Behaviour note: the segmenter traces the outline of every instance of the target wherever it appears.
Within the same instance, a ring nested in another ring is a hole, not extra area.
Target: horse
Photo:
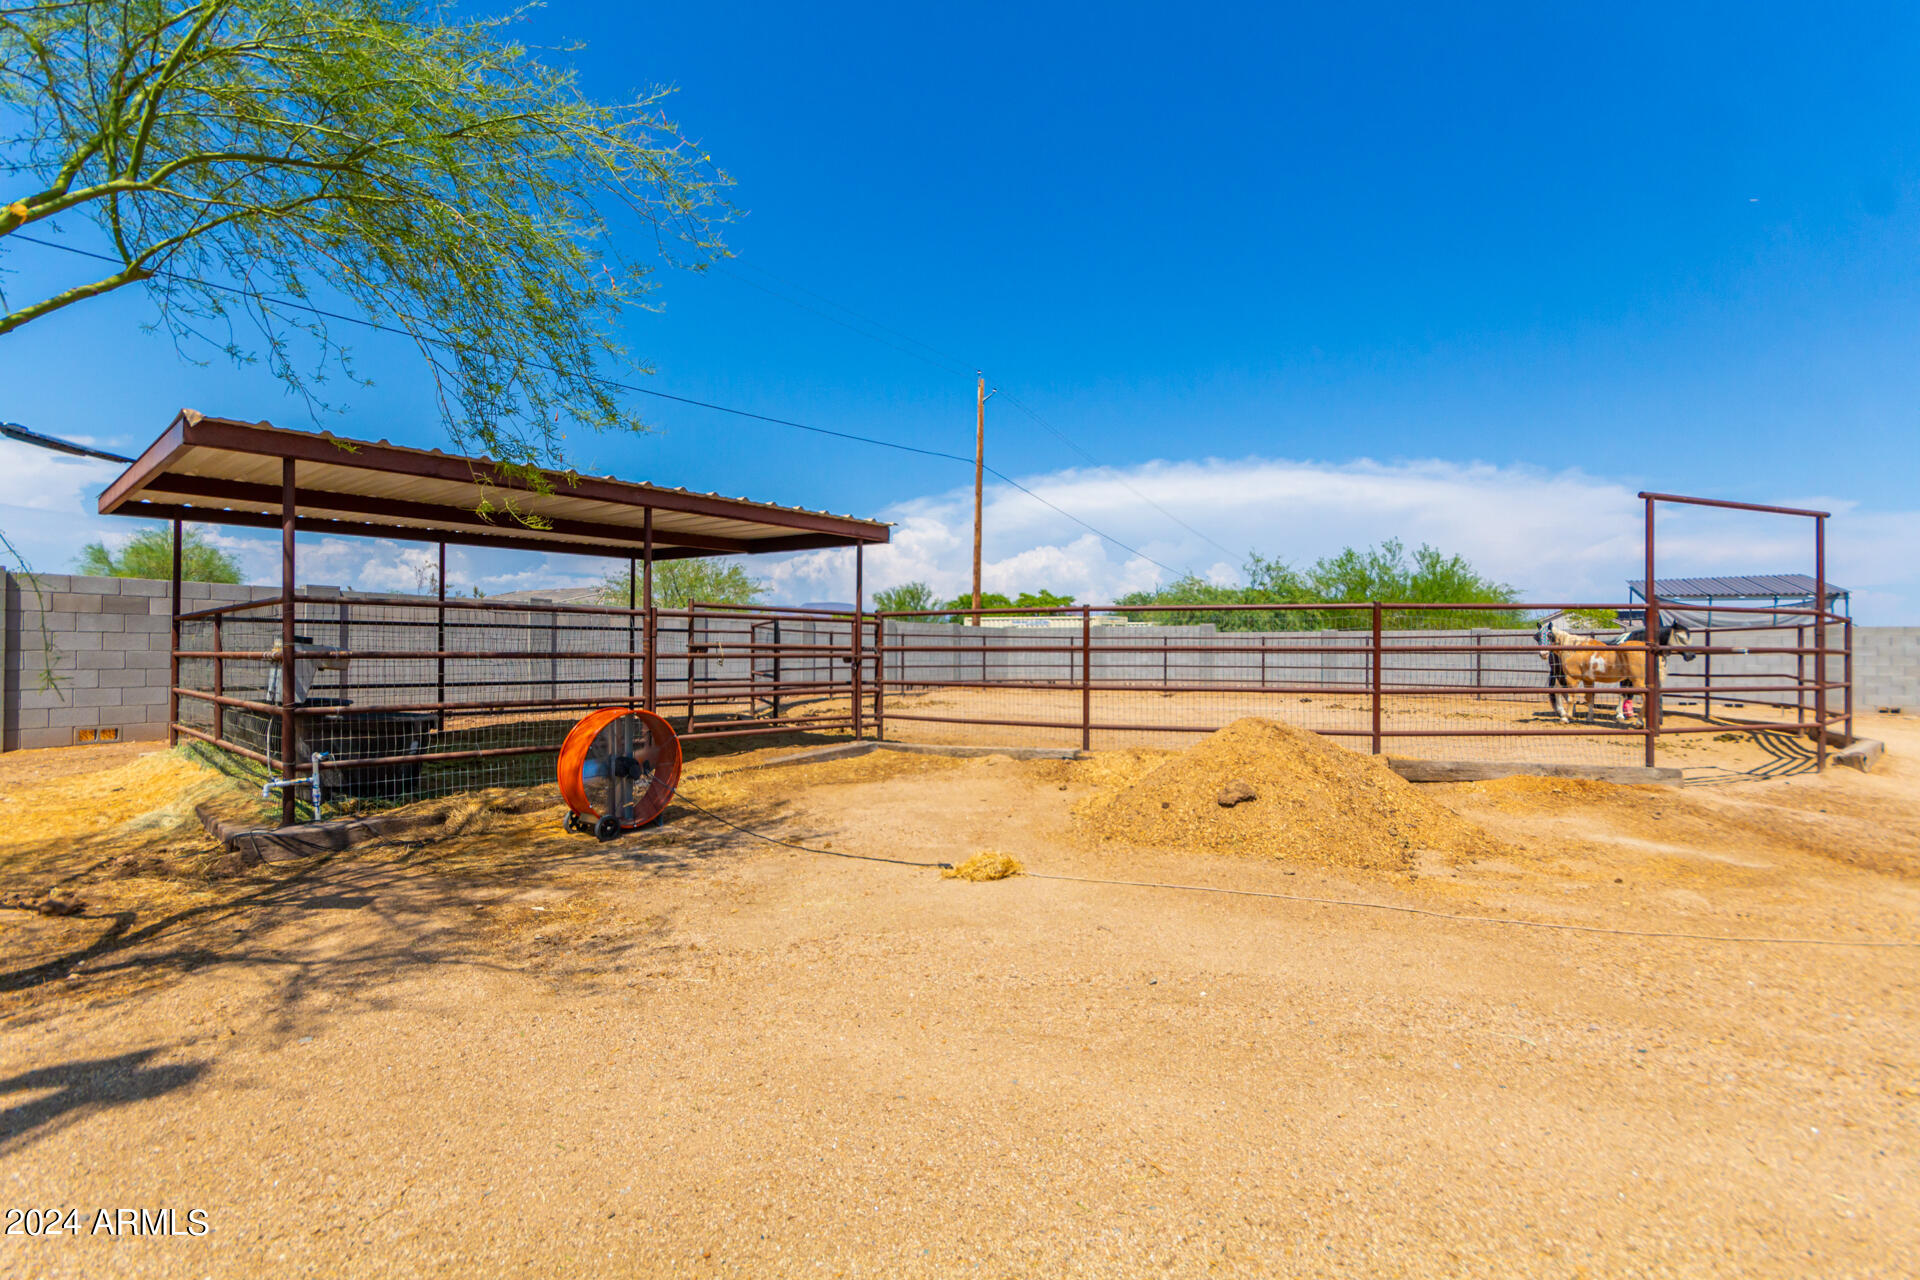
[[[1681,649],[1682,661],[1691,662],[1696,655],[1687,649],[1692,643],[1691,631],[1683,624],[1672,623],[1661,626],[1660,641],[1661,650],[1658,667],[1661,686],[1665,685],[1668,673],[1668,651],[1673,648]],[[1641,624],[1626,631],[1612,642],[1617,645],[1632,644],[1644,644],[1646,635],[1645,625]],[[1633,697],[1629,694],[1622,698],[1622,711],[1630,717],[1633,713]]]
[[[1588,724],[1593,722],[1594,685],[1605,684],[1645,687],[1645,648],[1634,647],[1645,643],[1645,627],[1635,629],[1610,642],[1567,630],[1548,618],[1539,624],[1535,641],[1545,647],[1542,654],[1549,660],[1549,688],[1573,688],[1576,682],[1582,687],[1586,701]],[[1690,631],[1676,624],[1661,627],[1661,645],[1690,645]],[[1549,693],[1549,700],[1562,723],[1570,723],[1572,694]],[[1623,693],[1616,718],[1621,725],[1633,722],[1633,696]],[[1666,657],[1663,652],[1659,666],[1662,677],[1666,675]]]

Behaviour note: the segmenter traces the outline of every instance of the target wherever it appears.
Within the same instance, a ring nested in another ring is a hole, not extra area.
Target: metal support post
[[[864,544],[855,544],[855,611],[853,621],[851,689],[852,701],[852,727],[856,740],[863,738],[863,698],[864,630],[865,623],[864,604]]]
[[[885,639],[886,616],[882,614],[875,614],[875,677],[873,717],[876,740],[884,741],[885,692],[887,675],[886,665],[887,661]]]
[[[1816,603],[1814,648],[1815,656],[1815,674],[1814,711],[1817,738],[1816,765],[1818,771],[1825,771],[1827,755],[1827,690],[1829,679],[1826,657],[1826,623],[1829,605],[1826,588],[1825,569],[1824,516],[1815,517],[1815,559]]]
[[[1371,650],[1370,654],[1371,716],[1371,751],[1377,756],[1383,752],[1382,715],[1383,683],[1383,616],[1382,605],[1376,601],[1371,604]]]
[[[1092,681],[1091,676],[1092,653],[1091,632],[1091,605],[1082,605],[1081,657],[1082,727],[1081,750],[1090,750],[1092,721],[1091,698]]]
[[[293,825],[296,815],[293,788],[297,774],[295,715],[295,592],[296,570],[295,530],[297,499],[295,461],[283,457],[281,505],[282,557],[280,688],[280,734],[281,795],[281,826]]]
[[[645,655],[645,666],[643,670],[643,692],[645,709],[657,712],[658,623],[653,590],[653,510],[648,506],[643,515],[643,573],[641,591],[644,603]]]
[[[442,541],[438,543],[436,576],[436,701],[445,702],[446,646],[445,612],[446,590],[446,543]],[[438,721],[439,727],[443,732],[446,727],[446,712],[440,711]]]
[[[170,602],[169,703],[167,738],[170,747],[178,744],[179,699],[180,673],[177,653],[181,645],[181,631],[180,622],[183,549],[182,545],[183,521],[177,518],[172,523],[171,586]]]
[[[1646,645],[1643,661],[1643,674],[1645,689],[1643,694],[1644,764],[1650,768],[1655,766],[1660,707],[1658,688],[1658,640],[1659,614],[1655,581],[1656,559],[1656,514],[1655,499],[1649,496],[1645,501],[1643,554],[1645,579],[1643,621]]]

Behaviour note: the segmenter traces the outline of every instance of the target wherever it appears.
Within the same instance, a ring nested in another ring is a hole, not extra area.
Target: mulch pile
[[[1100,793],[1080,803],[1075,821],[1096,839],[1148,847],[1193,849],[1390,873],[1412,871],[1419,851],[1434,851],[1455,860],[1500,855],[1506,848],[1488,833],[1426,796],[1376,758],[1351,751],[1318,734],[1270,720],[1246,717],[1210,735],[1189,750],[1127,778],[1110,778]]]

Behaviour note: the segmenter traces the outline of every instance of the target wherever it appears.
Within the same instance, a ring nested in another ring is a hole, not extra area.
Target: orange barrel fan
[[[579,721],[568,734],[559,753],[557,775],[559,789],[569,809],[564,825],[571,831],[591,830],[601,841],[644,826],[664,812],[677,787],[682,769],[682,751],[675,732],[664,719],[649,711],[618,707],[593,711]]]

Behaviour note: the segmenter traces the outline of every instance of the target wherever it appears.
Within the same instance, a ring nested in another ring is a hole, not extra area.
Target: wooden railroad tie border
[[[1534,776],[1601,781],[1629,785],[1679,785],[1684,778],[1681,768],[1610,765],[1559,765],[1516,762],[1445,761],[1387,757],[1387,766],[1404,779],[1417,783],[1447,783],[1491,780],[1514,776]]]
[[[372,840],[440,825],[444,815],[402,814],[376,815],[307,823],[278,828],[259,828],[220,817],[203,804],[194,811],[207,833],[247,864],[286,861],[340,851]]]

